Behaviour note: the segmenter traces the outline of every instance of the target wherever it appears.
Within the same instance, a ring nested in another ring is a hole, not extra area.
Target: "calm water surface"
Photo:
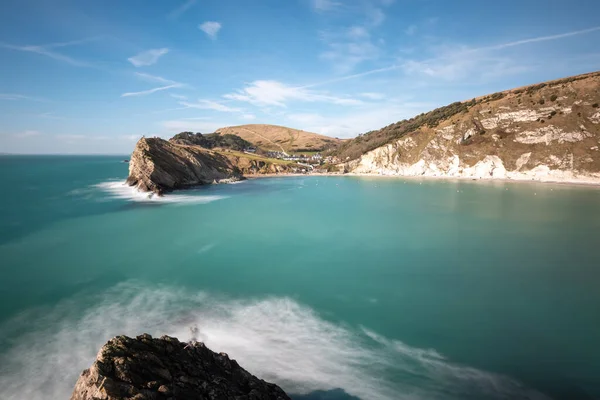
[[[91,364],[99,347],[114,334],[169,334],[188,341],[191,327],[197,326],[202,340],[215,351],[225,351],[254,374],[277,383],[297,399],[600,399],[600,189],[551,185],[437,181],[343,177],[305,177],[261,179],[176,193],[159,200],[137,194],[121,184],[128,172],[120,157],[56,157],[4,156],[0,158],[0,175],[3,185],[0,208],[0,399],[67,399],[80,372]]]

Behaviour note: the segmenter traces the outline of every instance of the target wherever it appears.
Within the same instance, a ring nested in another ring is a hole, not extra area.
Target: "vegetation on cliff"
[[[518,109],[520,105],[524,105],[524,95],[529,99],[537,98],[532,105],[539,108],[545,104],[547,100],[555,103],[559,96],[554,92],[568,84],[587,79],[600,76],[600,72],[587,74],[556,80],[483,96],[466,101],[453,103],[416,116],[412,118],[391,124],[378,130],[370,131],[364,134],[360,134],[354,139],[345,142],[328,154],[336,156],[342,161],[350,161],[358,158],[363,154],[401,138],[409,134],[436,127],[442,123],[450,120],[454,117],[460,115],[470,118],[477,124],[477,118],[473,119],[469,112],[474,108],[500,106],[509,107],[513,109]],[[499,102],[504,99],[516,99],[515,104],[508,102]]]
[[[253,146],[253,144],[234,134],[225,134],[213,133],[207,134],[187,132],[182,132],[172,137],[170,141],[174,143],[186,145],[196,145],[208,149],[212,149],[217,147],[230,149],[238,151],[242,151]]]

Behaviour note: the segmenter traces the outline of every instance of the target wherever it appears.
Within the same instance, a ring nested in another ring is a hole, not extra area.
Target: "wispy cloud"
[[[378,58],[380,54],[380,49],[373,41],[369,32],[365,27],[359,26],[354,26],[341,32],[320,32],[321,39],[327,46],[327,50],[321,53],[320,58],[331,62],[335,70],[339,73],[347,73],[364,61]]]
[[[256,119],[256,116],[253,114],[243,114],[241,117],[244,119],[248,120],[252,120]]]
[[[178,18],[191,8],[191,7],[195,5],[196,1],[197,0],[187,0],[187,1],[183,3],[178,7],[173,10],[168,14],[168,18],[171,19],[176,19]]]
[[[341,3],[336,1],[330,0],[311,0],[311,5],[314,11],[321,12],[330,11],[342,5]]]
[[[27,130],[23,131],[16,134],[13,136],[20,138],[25,138],[42,135],[42,132],[35,130]]]
[[[165,55],[169,52],[169,48],[160,48],[158,49],[153,49],[142,52],[132,57],[128,58],[128,61],[136,67],[147,66],[155,64],[161,56]]]
[[[20,94],[4,93],[0,93],[0,100],[7,100],[11,101],[18,100],[24,100],[40,102],[48,102],[48,100],[42,98],[31,96],[24,95]]]
[[[71,141],[82,140],[86,138],[86,136],[81,134],[58,134],[60,135],[56,135],[56,138],[67,141]]]
[[[235,93],[226,94],[224,97],[228,99],[246,102],[259,106],[271,106],[286,107],[286,102],[291,101],[318,102],[326,102],[341,105],[355,105],[362,104],[362,101],[350,98],[333,96],[325,93],[314,92],[302,87],[288,85],[284,83],[272,80],[260,80],[253,82]]]
[[[40,118],[50,119],[61,120],[65,120],[66,118],[58,116],[51,112],[47,112],[39,114],[36,116]]]
[[[222,27],[221,23],[214,21],[206,21],[198,26],[198,28],[204,32],[212,39],[216,39],[218,34]]]
[[[183,101],[178,103],[188,108],[192,108],[206,110],[211,110],[223,112],[242,112],[242,110],[238,108],[230,107],[224,104],[217,102],[203,99],[199,99],[194,103]]]
[[[494,50],[523,45],[533,43],[556,40],[574,36],[586,34],[598,31],[600,31],[600,26],[592,28],[553,35],[539,37],[520,40],[487,47],[479,48],[474,51],[487,50]]]
[[[121,97],[143,96],[162,91],[168,90],[174,88],[181,88],[186,86],[185,84],[167,79],[159,76],[150,75],[150,74],[136,72],[134,75],[141,79],[149,82],[158,83],[162,84],[163,86],[158,87],[142,91],[134,92],[127,92],[122,94]]]
[[[83,67],[95,67],[94,65],[88,62],[79,60],[57,52],[51,49],[59,48],[78,45],[100,39],[98,37],[88,38],[66,42],[52,43],[44,45],[16,45],[4,43],[0,43],[0,48],[32,53],[46,56],[55,60],[64,62],[74,66]]]
[[[574,36],[587,34],[600,31],[600,27],[594,27],[592,28],[553,35],[544,36],[520,40],[488,46],[476,48],[470,48],[463,46],[453,52],[445,52],[431,59],[422,61],[412,60],[401,62],[384,67],[344,76],[303,86],[305,88],[317,87],[348,80],[356,79],[375,74],[383,73],[401,69],[411,73],[421,71],[429,75],[435,75],[434,63],[439,62],[439,70],[445,69],[447,73],[438,75],[452,76],[451,66],[442,63],[449,58],[454,58],[459,62],[464,61],[464,56],[472,55],[474,53],[505,49],[506,48],[515,47],[538,42],[557,40]],[[456,66],[454,70],[458,71],[460,67]],[[506,72],[516,71],[516,69],[512,69]]]
[[[367,92],[363,93],[361,93],[360,96],[373,100],[381,100],[385,98],[385,95],[381,93]]]
[[[179,100],[187,100],[188,98],[188,97],[183,95],[177,94],[170,94],[171,97]]]

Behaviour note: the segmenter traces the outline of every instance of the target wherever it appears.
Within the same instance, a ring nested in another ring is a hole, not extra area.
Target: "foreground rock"
[[[338,167],[343,171],[365,174],[469,178],[476,179],[504,179],[593,183],[600,184],[600,72],[597,72],[506,91],[450,105],[360,136],[343,144],[335,154],[341,162]]]
[[[206,149],[199,146],[178,144],[158,138],[141,138],[136,145],[129,163],[129,175],[127,179],[128,184],[136,187],[140,190],[161,194],[168,191],[217,182],[229,182],[244,179],[243,175],[286,172],[291,168],[287,164],[278,164],[242,153],[230,151],[215,151]]]
[[[129,399],[133,400],[158,399],[194,400],[199,399],[218,399],[289,400],[288,396],[277,386],[259,379],[245,370],[223,353],[219,354],[213,352],[201,343],[187,344],[167,336],[155,339],[146,334],[133,339],[125,336],[115,337],[102,347],[92,367],[82,372],[70,400],[106,400]]]

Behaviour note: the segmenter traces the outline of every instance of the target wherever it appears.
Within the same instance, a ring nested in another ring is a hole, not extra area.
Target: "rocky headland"
[[[93,365],[81,374],[72,393],[71,400],[202,400],[246,400],[290,400],[283,390],[274,384],[266,382],[252,375],[224,353],[214,353],[202,343],[194,341],[185,343],[171,337],[153,338],[149,335],[145,334],[134,338],[119,336],[111,339],[101,348]]]
[[[141,191],[148,192],[153,192],[159,195],[177,189],[181,189],[204,184],[232,182],[244,179],[244,175],[250,175],[287,172],[292,168],[290,164],[273,162],[268,159],[227,149],[220,151],[210,150],[197,145],[181,144],[176,141],[169,141],[159,138],[147,138],[143,137],[137,143],[129,161],[129,175],[126,182]]]

